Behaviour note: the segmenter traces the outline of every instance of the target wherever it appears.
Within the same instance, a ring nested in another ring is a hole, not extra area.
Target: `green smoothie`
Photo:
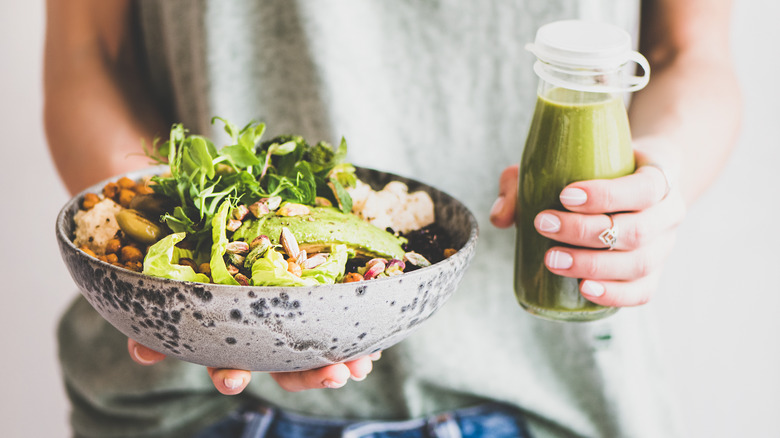
[[[518,301],[529,312],[550,319],[569,321],[587,321],[601,318],[616,312],[617,308],[602,307],[587,300],[579,293],[579,280],[552,274],[544,264],[545,252],[553,246],[566,246],[541,236],[534,227],[534,218],[541,211],[547,209],[565,210],[559,200],[560,191],[570,183],[581,180],[614,178],[632,173],[635,167],[627,115],[621,96],[605,93],[583,92],[553,87],[539,95],[521,162],[519,179],[515,289]]]

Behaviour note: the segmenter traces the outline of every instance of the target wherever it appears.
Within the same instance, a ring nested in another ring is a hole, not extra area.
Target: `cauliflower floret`
[[[376,226],[383,229],[390,228],[398,232],[405,233],[422,228],[434,222],[434,207],[433,202],[429,195],[423,191],[408,193],[408,187],[404,183],[395,181],[388,183],[381,191],[374,191],[365,183],[358,181],[357,186],[348,190],[353,199],[353,213]]]
[[[122,208],[122,207],[110,199],[104,199],[96,204],[94,207],[86,211],[80,210],[74,216],[74,221],[76,226],[74,244],[78,247],[86,247],[93,251],[96,255],[104,255],[106,244],[109,240],[113,238],[119,229],[115,216]]]

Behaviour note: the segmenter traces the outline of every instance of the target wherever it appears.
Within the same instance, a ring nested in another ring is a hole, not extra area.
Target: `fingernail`
[[[583,205],[587,200],[587,194],[584,190],[577,188],[565,188],[561,193],[559,197],[562,204],[567,205],[576,206]]]
[[[333,380],[329,379],[327,379],[323,381],[323,386],[327,388],[335,389],[343,387],[346,383],[347,382],[337,382]]]
[[[351,379],[354,381],[363,381],[368,376],[364,375],[359,377],[353,376],[351,376]]]
[[[567,269],[571,267],[573,263],[573,258],[569,253],[557,250],[553,250],[548,253],[546,262],[547,266],[553,269]]]
[[[229,389],[234,390],[240,388],[243,384],[243,379],[237,379],[225,378],[224,381],[224,385]]]
[[[543,232],[554,233],[559,231],[561,225],[560,220],[557,216],[550,214],[544,213],[537,216],[537,226],[538,230]]]
[[[593,281],[587,280],[582,283],[582,292],[587,295],[595,297],[599,297],[603,294],[605,290],[604,286],[600,283]]]
[[[505,202],[505,198],[503,196],[499,196],[495,201],[490,211],[490,216],[493,217],[497,216],[501,214],[503,210]]]
[[[133,351],[135,357],[137,361],[145,365],[150,365],[155,363],[155,361],[144,357],[140,354],[140,350],[138,346],[136,346],[138,345],[134,346]]]

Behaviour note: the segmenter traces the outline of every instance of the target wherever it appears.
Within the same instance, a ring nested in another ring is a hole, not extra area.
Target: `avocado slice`
[[[274,244],[278,244],[282,227],[287,227],[294,235],[300,248],[308,253],[325,252],[334,244],[344,244],[358,256],[369,258],[378,257],[402,259],[404,254],[402,246],[405,240],[375,226],[352,214],[346,214],[333,207],[311,207],[309,214],[294,216],[281,216],[270,213],[258,219],[246,220],[233,235],[232,240],[241,240],[250,242],[259,235],[267,235]]]

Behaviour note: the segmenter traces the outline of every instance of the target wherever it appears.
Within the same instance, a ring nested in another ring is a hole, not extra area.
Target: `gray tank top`
[[[636,35],[640,0],[496,0],[480,1],[410,0],[226,1],[144,0],[139,3],[144,46],[155,90],[174,118],[195,132],[222,137],[221,128],[209,125],[215,114],[241,125],[253,119],[267,123],[270,135],[298,132],[311,141],[347,139],[352,163],[414,177],[444,190],[464,201],[480,220],[480,240],[475,260],[453,298],[409,339],[386,351],[367,380],[338,389],[287,393],[266,375],[256,374],[245,395],[300,413],[328,417],[403,419],[488,401],[500,401],[521,408],[536,436],[673,437],[679,433],[657,356],[650,309],[625,309],[605,321],[581,324],[563,324],[539,320],[523,312],[513,296],[513,230],[497,230],[489,222],[489,211],[497,192],[498,176],[503,168],[519,161],[536,95],[537,80],[532,71],[533,56],[522,49],[542,24],[560,19],[583,18],[614,22]],[[165,372],[138,377],[151,394],[156,383],[170,387],[173,378],[185,393],[189,385],[203,397],[209,382],[200,367],[168,360]],[[182,415],[174,406],[160,403],[160,417]],[[216,401],[202,404],[214,412]],[[211,390],[213,399],[226,400]],[[191,410],[186,421],[195,422]]]

